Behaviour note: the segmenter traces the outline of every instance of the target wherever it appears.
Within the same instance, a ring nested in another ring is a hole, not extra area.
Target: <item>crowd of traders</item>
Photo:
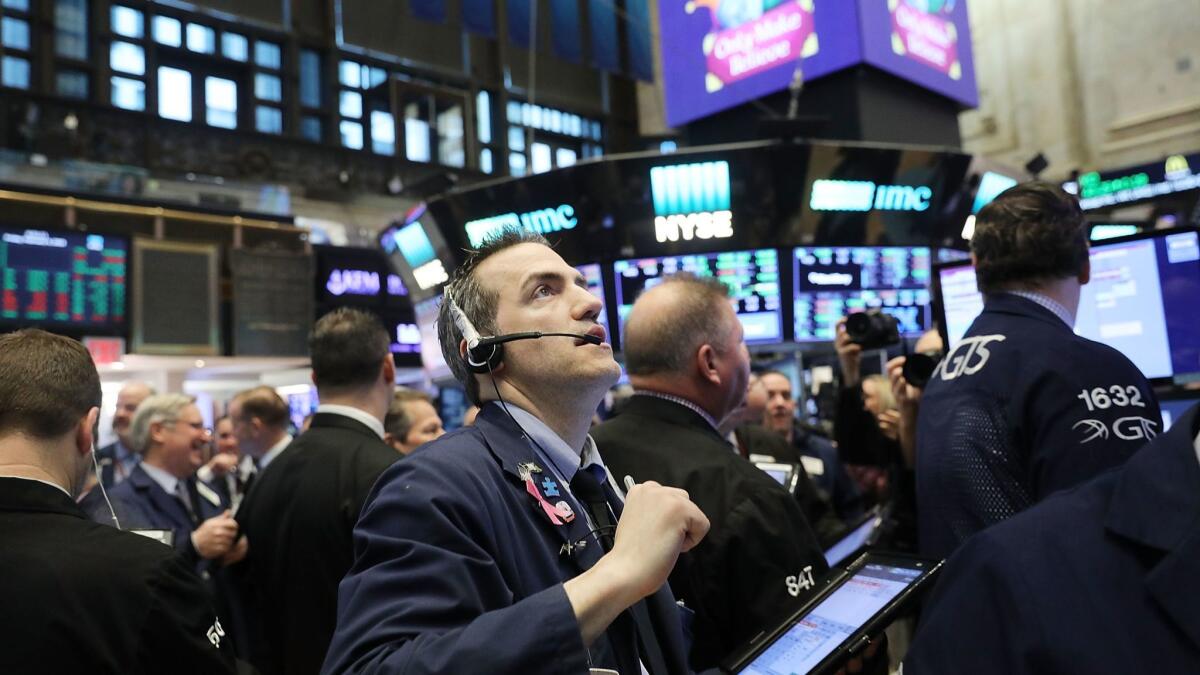
[[[1086,224],[1075,199],[1049,184],[1012,187],[978,214],[972,249],[985,310],[948,354],[935,331],[920,338],[913,351],[941,359],[928,382],[909,382],[901,356],[878,374],[862,376],[862,349],[840,325],[836,343],[842,373],[831,435],[798,419],[792,381],[779,371],[752,372],[741,326],[721,282],[687,275],[672,276],[638,297],[625,324],[625,369],[632,389],[598,425],[594,413],[621,374],[598,320],[601,307],[580,276],[537,235],[507,230],[470,254],[448,283],[437,324],[442,351],[478,414],[469,424],[446,435],[428,396],[396,388],[387,332],[373,316],[344,308],[319,319],[310,338],[313,377],[321,404],[298,437],[289,433],[288,406],[270,387],[258,387],[236,394],[211,432],[192,398],[130,382],[119,394],[113,425],[118,441],[92,454],[100,403],[100,381],[86,350],[74,341],[35,330],[0,336],[0,597],[5,607],[0,672],[224,673],[508,672],[581,673],[594,669],[661,675],[714,669],[736,647],[798,608],[828,568],[822,550],[868,509],[887,516],[881,546],[950,561],[919,616],[906,616],[850,666],[881,673],[903,661],[905,673],[1011,673],[1196,672],[1200,665],[1200,417],[1194,409],[1160,437],[1154,390],[1127,357],[1072,332],[1081,286],[1089,281]],[[802,474],[792,490],[754,466],[765,460],[795,464]],[[500,343],[484,338],[530,331],[561,335]]]

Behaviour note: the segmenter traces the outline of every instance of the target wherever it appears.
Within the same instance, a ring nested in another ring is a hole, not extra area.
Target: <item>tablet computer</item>
[[[834,671],[868,644],[869,638],[877,636],[916,599],[930,589],[942,562],[895,553],[869,552],[863,554],[845,569],[835,569],[822,580],[819,592],[782,624],[760,634],[732,655],[722,666],[727,672],[749,675],[789,675],[795,673],[826,673]]]
[[[755,466],[767,474],[777,482],[785,489],[794,494],[800,474],[798,465],[791,463],[765,462],[755,462]]]
[[[830,567],[838,567],[856,558],[868,546],[874,543],[883,525],[884,517],[875,510],[864,515],[862,519],[839,539],[827,547],[824,552],[825,558]]]

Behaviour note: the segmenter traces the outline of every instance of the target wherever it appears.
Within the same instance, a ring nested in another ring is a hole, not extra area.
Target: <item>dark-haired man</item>
[[[0,613],[0,673],[233,673],[233,653],[199,579],[172,548],[144,537],[89,521],[74,501],[89,470],[101,395],[100,379],[88,352],[76,341],[34,329],[0,336],[0,606],[6,609]]]
[[[1130,360],[1112,348],[1075,335],[1073,328],[1081,287],[1089,281],[1088,227],[1076,198],[1047,183],[1026,183],[1006,190],[978,214],[971,250],[979,287],[985,298],[985,309],[940,364],[923,393],[919,415],[916,457],[919,550],[928,555],[945,558],[969,536],[1016,514],[1056,491],[1071,487],[1123,462],[1156,433],[1162,420],[1150,385]]]
[[[732,650],[800,605],[801,596],[827,568],[821,549],[796,499],[766,474],[735,453],[729,441],[719,432],[719,424],[744,403],[749,375],[749,355],[743,337],[743,329],[730,302],[726,285],[715,279],[676,274],[641,295],[633,305],[624,328],[626,370],[636,391],[621,414],[592,431],[607,464],[619,476],[629,475],[638,482],[650,480],[685,490],[712,523],[708,535],[673,572],[669,580],[674,594],[696,613],[690,665],[698,671],[716,667]]]
[[[620,373],[597,319],[602,306],[577,270],[565,263],[538,235],[511,229],[470,254],[447,287],[438,322],[442,353],[480,411],[473,425],[442,436],[396,464],[380,477],[355,528],[355,564],[339,589],[338,628],[323,671],[327,673],[520,673],[575,674],[605,668],[625,674],[675,675],[688,672],[679,610],[664,583],[681,550],[695,546],[707,530],[707,520],[682,491],[647,482],[624,492],[607,471],[588,433],[593,412]],[[486,360],[476,349],[474,372],[467,367],[468,351],[476,337],[530,331],[575,334],[507,342],[499,359]]]
[[[286,423],[286,410],[273,391],[257,388],[239,395],[230,410],[245,424],[259,418],[264,431],[260,440],[243,427],[244,439],[255,443],[255,452],[262,451],[259,476],[236,516],[250,543],[242,577],[254,629],[259,631],[250,660],[265,675],[318,673],[334,629],[337,603],[337,585],[352,563],[351,532],[366,496],[377,477],[400,456],[383,441],[383,423],[394,388],[394,370],[388,333],[376,316],[343,307],[318,319],[310,338],[312,377],[321,401],[309,429],[273,456],[285,439],[278,430]]]

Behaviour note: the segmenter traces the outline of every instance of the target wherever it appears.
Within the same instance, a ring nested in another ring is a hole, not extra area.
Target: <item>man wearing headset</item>
[[[438,321],[443,354],[475,405],[482,407],[475,424],[427,444],[383,473],[367,500],[354,533],[355,563],[339,589],[338,625],[323,673],[404,672],[581,673],[590,669],[659,675],[688,672],[681,614],[665,582],[680,552],[694,547],[707,531],[708,521],[683,491],[648,482],[623,491],[617,476],[609,476],[587,432],[593,412],[620,372],[598,322],[601,302],[587,290],[584,278],[548,247],[542,236],[508,229],[470,254],[447,286]],[[491,336],[508,336],[502,345],[486,339]]]

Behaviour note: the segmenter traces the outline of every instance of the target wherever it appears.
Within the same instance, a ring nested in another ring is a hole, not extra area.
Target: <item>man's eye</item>
[[[552,293],[551,289],[546,285],[540,285],[535,289],[534,293],[534,297],[545,297],[551,295]]]

